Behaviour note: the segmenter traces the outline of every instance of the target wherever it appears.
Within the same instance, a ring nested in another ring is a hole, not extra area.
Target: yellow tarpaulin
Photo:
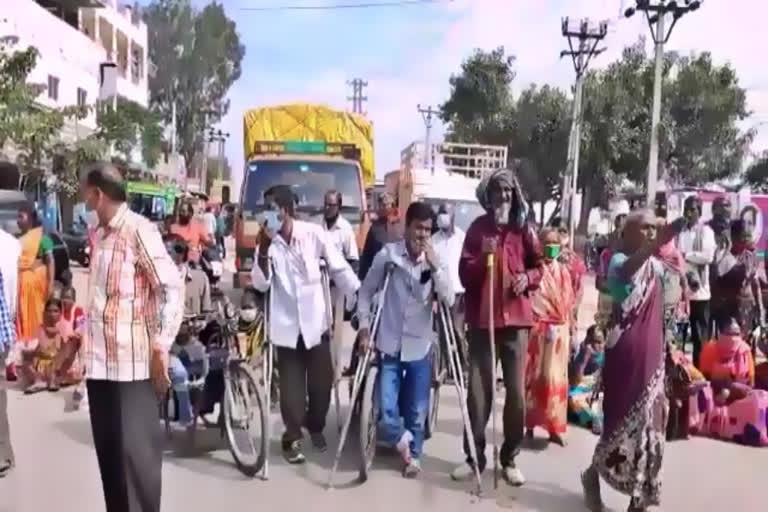
[[[319,141],[355,144],[360,149],[363,180],[366,185],[372,185],[375,180],[373,144],[373,127],[370,121],[359,115],[332,109],[324,105],[299,103],[294,104],[248,110],[244,115],[244,154],[249,158],[252,154],[255,141]]]

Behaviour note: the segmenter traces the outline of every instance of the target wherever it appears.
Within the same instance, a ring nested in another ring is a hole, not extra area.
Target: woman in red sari
[[[533,428],[538,426],[547,430],[551,442],[564,446],[567,421],[568,383],[567,371],[570,351],[570,327],[575,300],[572,277],[566,265],[557,260],[561,249],[559,233],[553,229],[543,231],[541,236],[545,260],[541,282],[532,299],[534,323],[529,335],[528,356],[526,371],[526,427],[528,436],[533,437]]]

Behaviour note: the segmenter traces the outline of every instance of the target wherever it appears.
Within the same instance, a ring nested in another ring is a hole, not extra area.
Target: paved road
[[[590,457],[596,437],[584,430],[574,428],[569,431],[569,446],[563,448],[535,443],[525,449],[518,460],[529,481],[521,490],[503,485],[494,493],[491,474],[485,474],[486,497],[478,501],[468,493],[470,484],[452,482],[446,473],[463,458],[460,452],[461,421],[453,389],[444,387],[436,436],[427,443],[422,475],[419,480],[405,481],[399,476],[396,459],[383,452],[377,458],[371,478],[364,485],[355,484],[354,449],[348,450],[337,478],[340,488],[330,492],[323,489],[332,455],[308,452],[308,465],[299,468],[286,465],[280,457],[278,438],[281,429],[279,415],[271,416],[274,435],[271,446],[272,473],[270,482],[246,479],[238,473],[225,446],[215,431],[206,431],[199,440],[199,449],[194,456],[181,455],[179,434],[168,444],[164,464],[163,510],[197,512],[255,509],[267,505],[272,510],[310,510],[342,512],[390,511],[395,507],[403,511],[432,510],[442,512],[503,509],[518,511],[570,512],[583,510],[578,475]],[[9,412],[18,465],[14,472],[0,483],[0,512],[37,512],[45,510],[88,512],[103,512],[100,482],[86,411],[64,413],[66,392],[26,397],[14,390],[9,395]],[[768,451],[703,439],[668,444],[665,462],[664,511],[726,510],[756,512],[765,510],[765,488]],[[606,488],[604,498],[613,511],[626,510],[626,499]],[[327,431],[331,448],[336,446],[336,420],[331,412]],[[75,280],[82,287],[83,276],[78,273]]]

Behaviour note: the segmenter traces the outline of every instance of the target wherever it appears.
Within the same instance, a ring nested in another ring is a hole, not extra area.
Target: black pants
[[[107,512],[159,512],[161,501],[161,477],[163,440],[158,414],[157,399],[150,381],[119,382],[100,380],[87,380],[87,388],[93,437],[100,469]]]
[[[514,464],[514,459],[519,453],[524,434],[525,414],[525,369],[529,329],[509,327],[495,330],[495,335],[497,358],[501,359],[506,396],[503,413],[503,426],[504,440],[499,455],[502,468]],[[478,459],[477,464],[480,471],[485,469],[487,461],[485,453],[486,442],[485,431],[491,412],[492,400],[492,386],[497,385],[492,380],[492,365],[488,331],[484,329],[470,329],[469,334],[469,373],[467,405]],[[469,465],[476,463],[471,458],[466,431],[464,437],[464,449]]]
[[[0,351],[0,469],[9,464],[14,465],[14,455],[10,438],[10,431],[7,413],[7,393],[6,370],[6,360],[7,352]]]
[[[690,301],[690,313],[689,317],[690,321],[691,337],[691,341],[693,345],[693,364],[698,367],[699,363],[699,358],[703,343],[709,341],[711,333],[710,312],[710,301]]]
[[[320,344],[307,351],[303,338],[299,336],[296,349],[277,347],[277,365],[280,378],[280,407],[285,429],[282,439],[284,448],[288,447],[292,442],[302,439],[302,427],[306,427],[310,433],[322,433],[325,427],[326,418],[330,405],[333,376],[329,338],[324,335]]]

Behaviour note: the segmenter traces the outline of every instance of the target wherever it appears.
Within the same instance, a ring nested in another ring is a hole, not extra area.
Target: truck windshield
[[[328,190],[336,190],[342,194],[342,215],[352,223],[359,223],[362,204],[359,169],[356,165],[342,162],[289,160],[258,160],[250,162],[246,167],[246,174],[243,186],[242,211],[245,219],[250,218],[264,210],[264,192],[277,185],[287,185],[291,187],[298,198],[298,212],[304,216],[314,217],[322,214],[325,194]]]
[[[444,204],[448,204],[453,206],[455,217],[455,225],[465,232],[466,232],[469,226],[476,218],[485,214],[485,211],[478,202],[432,198],[424,198],[421,200],[431,205],[436,213],[440,205]]]

